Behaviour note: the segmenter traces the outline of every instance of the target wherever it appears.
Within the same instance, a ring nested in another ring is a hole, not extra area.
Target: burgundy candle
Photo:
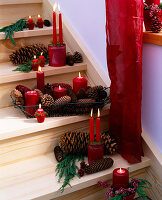
[[[87,86],[88,82],[87,79],[82,76],[81,75],[79,71],[79,76],[73,79],[73,89],[75,93],[76,94],[77,94],[81,88],[85,89],[85,92],[87,90]]]
[[[62,88],[59,86],[58,88],[54,88],[53,91],[54,98],[57,99],[61,98],[62,96],[66,96],[67,94],[67,89],[66,88]]]
[[[41,67],[39,65],[37,75],[37,89],[39,89],[44,93],[45,86],[44,83],[44,73],[45,72],[41,71]]]
[[[122,168],[118,168],[114,170],[113,173],[113,186],[114,190],[117,190],[121,188],[121,187],[124,188],[128,188],[129,186],[129,173],[127,169]]]
[[[27,91],[25,94],[25,106],[28,106],[26,107],[25,107],[26,115],[28,116],[32,116],[30,115],[34,116],[36,110],[36,106],[34,105],[38,105],[39,101],[39,95],[37,91]]]
[[[56,1],[53,7],[53,45],[56,46],[57,44],[57,35],[56,22],[56,12],[57,4]]]
[[[100,111],[98,108],[98,114],[96,120],[96,142],[101,142],[100,128]]]
[[[94,122],[93,113],[93,109],[91,109],[91,113],[90,124],[90,143],[94,142]]]

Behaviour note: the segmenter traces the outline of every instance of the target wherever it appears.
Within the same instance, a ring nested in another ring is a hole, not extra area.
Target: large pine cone
[[[43,55],[47,55],[48,53],[48,49],[42,44],[37,44],[33,45],[30,45],[22,47],[18,50],[17,50],[14,52],[9,56],[10,60],[14,65],[18,65],[23,64],[26,62],[30,61],[32,59],[34,55],[40,55],[43,51]]]
[[[42,91],[38,89],[34,89],[34,91],[37,91],[39,95],[39,99],[42,99],[43,95]]]
[[[71,97],[67,96],[64,96],[60,98],[55,101],[55,105],[58,104],[64,104],[72,102],[71,101]]]
[[[43,105],[48,107],[53,105],[54,104],[54,100],[53,97],[47,94],[43,95],[43,97],[41,99],[42,106]]]
[[[75,51],[73,55],[74,63],[79,63],[83,62],[83,58],[81,54],[82,53],[80,53],[76,51],[76,53]]]
[[[87,167],[86,165],[85,172],[85,173],[90,174],[95,173],[100,171],[105,170],[111,167],[112,167],[112,166],[114,162],[111,158],[103,158],[103,159],[96,161],[91,164],[90,163]]]
[[[89,133],[83,132],[68,132],[64,134],[63,134],[60,139],[59,144],[60,147],[65,154],[72,153],[81,153],[86,154],[87,152],[87,148],[89,141]]]
[[[67,91],[67,95],[71,97],[71,102],[77,102],[77,98],[72,88],[68,88]]]

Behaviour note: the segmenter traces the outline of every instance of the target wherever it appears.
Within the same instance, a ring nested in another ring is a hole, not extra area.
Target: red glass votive
[[[62,46],[50,46],[49,44],[48,48],[49,62],[49,66],[58,67],[65,66],[66,64],[66,45]]]
[[[121,187],[124,188],[128,188],[129,186],[129,173],[127,169],[122,168],[118,168],[114,170],[113,173],[113,189],[116,190],[120,189]]]
[[[25,94],[25,104],[26,108],[25,106],[26,115],[32,117],[34,117],[34,115],[36,111],[37,107],[36,105],[38,105],[39,101],[39,95],[37,91],[27,91]]]
[[[53,95],[55,99],[55,100],[61,98],[62,96],[66,96],[67,94],[67,89],[66,88],[62,88],[59,86],[58,88],[54,88],[53,91]]]
[[[88,162],[89,164],[95,161],[102,159],[104,155],[104,144],[92,145],[94,144],[89,144],[88,147]]]
[[[43,28],[44,22],[45,21],[37,21],[37,27],[39,28]]]
[[[31,23],[27,23],[28,27],[29,30],[33,30],[34,28],[34,24],[35,26],[34,22],[29,22]]]
[[[40,64],[40,62],[31,62],[32,69],[35,71],[38,71],[38,68]]]
[[[36,116],[38,123],[43,123],[45,120],[46,114],[40,114],[42,115],[38,115]]]
[[[46,61],[44,57],[45,56],[39,56],[40,66],[43,67],[45,66],[45,61]]]

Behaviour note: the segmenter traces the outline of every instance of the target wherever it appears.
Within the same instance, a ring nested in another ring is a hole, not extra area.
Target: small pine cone
[[[71,97],[67,96],[64,96],[60,98],[55,101],[55,105],[58,104],[64,104],[72,102],[71,101]]]
[[[86,93],[88,97],[89,98],[98,99],[99,97],[99,93],[102,89],[103,91],[103,86],[99,85],[100,86],[95,86],[91,88],[89,88],[86,92]]]
[[[59,86],[67,89],[70,88],[72,88],[71,85],[64,83],[55,83],[51,84],[53,88],[59,87]]]
[[[49,94],[49,95],[53,96],[53,88],[51,84],[47,83],[45,86],[45,94]]]
[[[76,53],[75,51],[73,55],[74,63],[79,63],[83,62],[83,58],[81,54],[82,53],[80,53],[76,51]]]
[[[81,169],[78,170],[78,175],[81,177],[83,177],[85,173],[84,171],[85,170],[81,168]]]
[[[43,105],[48,107],[53,105],[54,104],[54,100],[53,97],[47,94],[43,95],[43,97],[41,99],[42,106]]]
[[[77,99],[83,99],[87,97],[86,93],[84,88],[82,88],[78,91],[77,95]]]
[[[34,91],[37,91],[39,95],[39,99],[40,99],[44,96],[43,95],[42,91],[38,89],[34,89]]]
[[[87,166],[86,165],[85,172],[86,174],[90,174],[95,173],[100,171],[105,170],[111,167],[112,167],[112,166],[114,162],[111,158],[104,158],[100,160],[98,160],[92,163]]]
[[[67,91],[67,95],[71,97],[71,102],[77,102],[77,98],[72,88],[68,88]]]
[[[74,60],[73,55],[69,54],[71,53],[69,51],[66,56],[66,64],[70,66],[73,66],[74,64]]]
[[[161,31],[162,23],[160,18],[158,17],[154,17],[152,20],[151,31],[155,33],[159,33]]]
[[[61,162],[63,159],[63,152],[59,146],[56,146],[54,149],[54,151],[55,157],[58,162]]]
[[[23,96],[21,92],[19,90],[15,89],[13,90],[12,90],[11,94],[13,98],[17,99],[18,98],[22,98]]]
[[[22,93],[23,97],[25,94],[25,92],[30,91],[32,90],[30,89],[25,86],[21,85],[17,85],[16,88],[18,90]]]
[[[107,92],[105,90],[101,90],[98,92],[99,100],[105,99],[107,96]]]

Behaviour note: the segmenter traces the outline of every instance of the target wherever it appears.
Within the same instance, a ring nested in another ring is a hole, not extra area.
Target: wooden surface
[[[8,5],[13,4],[11,5],[18,4],[31,4],[38,3],[42,3],[42,0],[0,0],[0,5]]]
[[[147,31],[146,30],[143,34],[143,42],[146,43],[158,45],[162,46],[162,31],[159,33],[154,33]]]

